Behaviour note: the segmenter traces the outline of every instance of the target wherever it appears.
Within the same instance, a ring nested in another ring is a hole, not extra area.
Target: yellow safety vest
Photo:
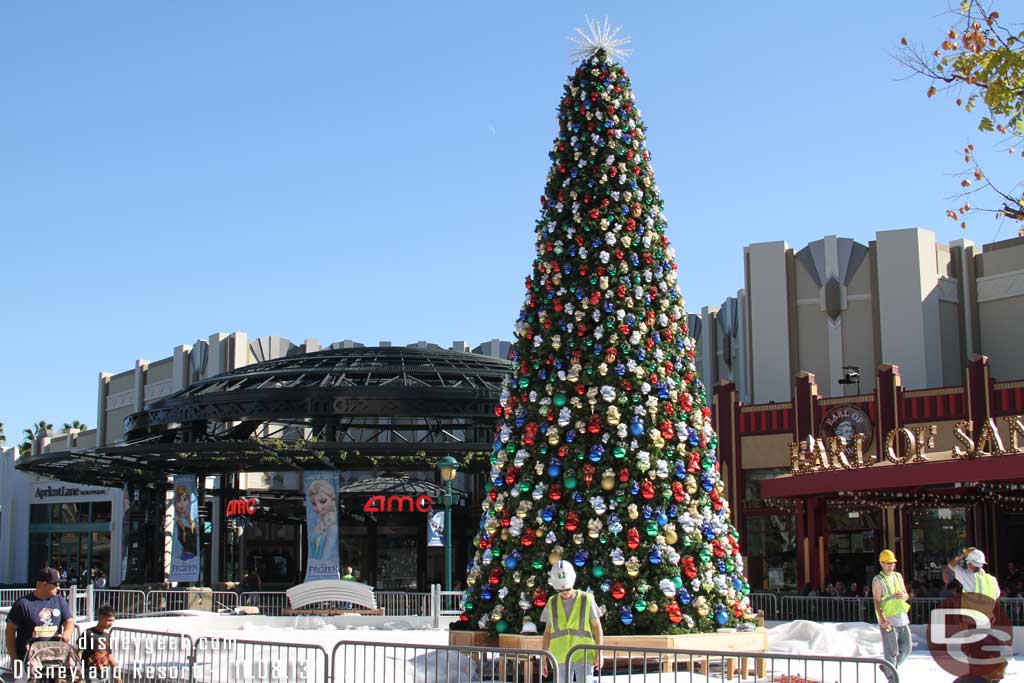
[[[896,597],[896,593],[901,592],[905,592],[905,586],[902,575],[898,572],[893,572],[891,576],[887,577],[883,572],[878,574],[883,588],[881,601],[882,613],[884,617],[889,618],[909,612],[910,608],[909,604],[906,600]]]
[[[557,662],[566,663],[569,651],[577,645],[595,644],[589,617],[593,596],[587,592],[577,591],[577,595],[570,614],[566,617],[561,596],[558,594],[554,597],[551,612],[551,637],[549,643],[549,650]],[[592,662],[594,653],[589,651],[586,658]],[[582,661],[572,663],[582,663]]]
[[[984,570],[980,570],[974,574],[975,580],[975,590],[973,592],[984,596],[994,601],[996,600],[998,588],[998,583],[994,576],[987,574]]]

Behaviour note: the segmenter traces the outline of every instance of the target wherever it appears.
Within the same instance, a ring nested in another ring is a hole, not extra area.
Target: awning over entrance
[[[911,489],[925,486],[948,485],[952,482],[986,482],[1024,480],[1024,456],[1009,455],[963,460],[958,459],[898,465],[881,464],[859,469],[822,472],[785,476],[761,482],[763,496],[767,498],[794,498],[815,495],[835,494],[840,491],[863,491],[893,489]]]
[[[404,477],[395,477],[381,476],[347,483],[339,486],[338,493],[342,496],[374,496],[378,495],[391,496],[429,496],[435,500],[440,500],[445,493],[445,488],[432,482]],[[458,504],[467,497],[465,492],[452,488],[452,494]]]

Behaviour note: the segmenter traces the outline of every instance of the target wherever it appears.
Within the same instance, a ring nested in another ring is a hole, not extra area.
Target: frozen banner
[[[427,516],[428,521],[427,538],[427,547],[444,547],[445,543],[444,539],[445,527],[445,512],[441,510],[429,512]]]
[[[200,571],[197,479],[196,475],[175,475],[173,489],[173,506],[174,516],[172,528],[171,565],[168,580],[172,582],[198,582]]]
[[[340,578],[339,565],[339,534],[337,522],[339,475],[337,471],[306,471],[304,475],[303,484],[306,495],[306,503],[308,542],[307,564],[305,581]]]

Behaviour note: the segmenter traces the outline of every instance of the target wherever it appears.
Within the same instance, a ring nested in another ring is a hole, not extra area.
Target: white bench
[[[383,615],[384,611],[378,607],[372,587],[358,582],[332,579],[306,582],[290,588],[286,592],[291,607],[283,611],[287,615],[312,614],[322,615],[329,614],[348,614]],[[308,606],[324,602],[342,603],[356,606],[350,608],[308,609]]]

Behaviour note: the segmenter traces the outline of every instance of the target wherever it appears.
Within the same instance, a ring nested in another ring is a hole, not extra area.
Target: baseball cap
[[[46,567],[40,570],[36,578],[37,581],[58,585],[60,581],[59,573],[54,569],[49,567]]]
[[[981,551],[976,549],[969,552],[966,558],[967,563],[979,567],[984,566],[986,562],[985,554]]]

